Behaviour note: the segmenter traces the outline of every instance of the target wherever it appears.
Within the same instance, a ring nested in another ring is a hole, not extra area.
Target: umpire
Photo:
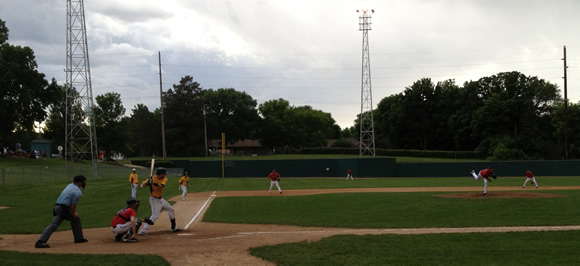
[[[89,242],[83,236],[80,218],[77,213],[77,204],[83,193],[80,189],[81,187],[84,189],[86,185],[86,178],[82,175],[78,175],[73,178],[73,183],[69,184],[62,192],[57,200],[53,210],[54,218],[50,225],[45,228],[39,239],[35,244],[35,248],[48,248],[50,247],[47,242],[51,235],[65,219],[71,221],[71,225],[74,237],[74,243],[80,243]]]

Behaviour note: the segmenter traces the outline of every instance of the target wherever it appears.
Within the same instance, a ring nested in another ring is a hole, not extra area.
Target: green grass
[[[203,221],[208,222],[293,225],[300,226],[353,228],[412,228],[437,227],[520,226],[549,225],[576,225],[580,216],[580,190],[553,191],[549,193],[565,195],[565,197],[526,199],[477,198],[473,199],[434,197],[433,195],[442,194],[434,192],[399,193],[353,193],[279,197],[217,197],[204,215]]]
[[[29,159],[20,158],[6,157],[0,157],[0,168],[16,167],[35,166],[45,166],[64,165],[65,161],[61,159],[47,159],[43,160]]]
[[[439,192],[393,193],[355,193],[273,197],[244,197],[216,198],[205,214],[204,221],[360,228],[458,227],[523,225],[564,225],[577,224],[580,217],[580,191],[572,190],[539,192],[565,195],[561,198],[523,199],[501,199],[493,198],[459,199],[432,197]],[[569,259],[576,254],[568,249],[577,246],[578,232],[572,231],[563,233],[555,232],[476,234],[457,234],[409,236],[346,236],[334,237],[311,243],[300,243],[279,247],[262,247],[251,250],[255,254],[279,254],[280,261],[274,261],[280,265],[346,264],[409,264],[413,265],[434,264],[495,264],[500,265],[520,263],[514,260],[517,254],[523,254],[521,264],[572,264]],[[0,211],[0,234],[15,234],[22,233],[39,234],[51,222],[53,205],[62,190],[70,181],[58,181],[51,183],[36,183],[32,176],[30,183],[0,188],[0,206],[11,207]],[[84,228],[107,227],[114,213],[124,206],[130,194],[127,169],[122,167],[116,172],[110,172],[120,178],[89,179],[78,209]],[[341,179],[315,178],[308,179],[290,178],[282,179],[281,185],[284,190],[298,189],[437,186],[465,186],[482,187],[482,182],[467,178],[419,178],[357,179],[347,182]],[[236,190],[267,190],[269,183],[265,177],[252,179],[191,179],[193,191]],[[33,265],[48,261],[60,265],[63,257],[50,258],[31,256],[27,253],[7,252],[1,251],[0,256],[3,265],[11,265],[8,259],[15,257],[16,265]],[[577,177],[538,177],[541,186],[568,186],[579,185],[580,181]],[[524,177],[495,179],[489,186],[492,193],[494,186],[521,186]],[[150,216],[147,189],[139,189],[138,196],[142,201],[138,217]],[[170,178],[168,186],[164,192],[166,198],[179,195],[176,178]],[[70,255],[63,255],[75,265],[87,262],[84,255],[78,258]],[[122,260],[106,261],[96,258],[97,264],[110,265]],[[65,221],[58,230],[70,230],[70,225]],[[60,256],[54,255],[39,254],[43,256]],[[541,243],[538,239],[547,239]]]
[[[344,188],[410,187],[483,187],[483,181],[476,182],[473,178],[467,176],[464,178],[357,178],[353,181],[346,181],[341,178],[282,178],[280,185],[283,190],[298,189],[321,189]],[[191,178],[191,192],[213,191],[218,190],[224,191],[247,190],[267,190],[269,187],[269,182],[266,177],[263,178]],[[580,178],[574,177],[536,177],[539,184],[543,186],[580,186]],[[489,183],[490,191],[495,186],[521,186],[526,179],[522,177],[501,177]]]
[[[28,266],[33,265],[68,265],[73,266],[82,265],[86,266],[117,265],[121,266],[129,264],[134,265],[170,265],[168,261],[159,256],[153,255],[110,254],[99,255],[87,254],[56,254],[34,253],[28,253],[9,251],[0,251],[0,261],[3,266],[20,265],[24,265]]]
[[[8,187],[0,190],[1,195],[0,200],[0,206],[6,206],[10,208],[0,210],[0,234],[39,233],[51,222],[53,206],[62,191],[70,182],[64,182],[47,183],[40,185],[32,183],[27,186]],[[84,228],[90,228],[107,227],[115,213],[126,205],[126,200],[132,195],[126,179],[90,179],[78,204],[78,212]],[[147,188],[138,189],[137,197],[141,202],[137,217],[141,218],[150,216],[151,212],[148,200],[149,192]],[[164,197],[169,198],[180,194],[176,179],[170,180],[167,187],[164,191]],[[70,223],[64,222],[58,230],[70,230]]]
[[[561,232],[527,232],[493,233],[444,234],[410,235],[371,235],[361,236],[345,235],[329,237],[315,242],[302,242],[250,248],[250,254],[257,256],[280,265],[576,265],[578,261],[577,248],[580,244],[580,231],[565,231]]]

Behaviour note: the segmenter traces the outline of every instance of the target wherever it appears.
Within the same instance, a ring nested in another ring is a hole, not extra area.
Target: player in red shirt
[[[134,198],[129,198],[127,201],[127,207],[120,210],[115,214],[111,223],[111,231],[117,235],[112,239],[115,241],[133,242],[137,242],[137,239],[135,237],[142,223],[141,220],[136,218],[136,211],[138,208],[140,202]]]
[[[347,172],[346,180],[348,180],[350,178],[352,181],[353,179],[352,174],[352,170],[348,169]]]
[[[478,180],[483,179],[484,183],[484,189],[483,196],[486,196],[487,192],[488,181],[489,182],[491,182],[491,178],[490,180],[489,177],[496,179],[498,177],[494,174],[494,170],[490,167],[482,170],[476,175],[474,170],[471,171],[471,175],[475,180],[476,181],[480,181]]]
[[[273,185],[276,185],[280,194],[282,194],[282,191],[279,185],[280,176],[276,171],[274,168],[271,173],[268,176],[269,181],[270,179],[270,185],[269,192],[271,193]]]
[[[522,188],[526,188],[525,187],[528,181],[532,181],[532,184],[535,184],[537,189],[539,187],[537,182],[533,174],[530,170],[527,170],[525,174],[526,178],[526,179],[523,185],[522,184]]]

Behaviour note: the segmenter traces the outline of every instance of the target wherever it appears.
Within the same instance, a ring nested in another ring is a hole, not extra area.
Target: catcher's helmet
[[[137,203],[140,202],[136,199],[132,197],[128,199],[127,202],[127,206],[132,206],[132,205]]]
[[[166,169],[162,167],[159,167],[157,170],[156,174],[158,175],[161,174],[166,174]]]

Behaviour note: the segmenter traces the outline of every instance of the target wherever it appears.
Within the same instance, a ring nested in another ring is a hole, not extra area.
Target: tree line
[[[564,104],[557,86],[539,78],[514,72],[505,72],[457,85],[453,79],[435,83],[429,78],[421,78],[399,93],[381,99],[373,113],[376,148],[457,151],[476,150],[484,157],[494,159],[558,159],[564,157]],[[205,89],[190,76],[186,76],[163,93],[163,105],[167,153],[171,156],[201,156],[205,154],[205,134],[210,139],[220,139],[221,132],[226,132],[228,143],[246,139],[258,140],[264,147],[278,149],[312,147],[325,147],[330,139],[342,139],[336,145],[353,147],[345,138],[359,138],[359,122],[356,118],[352,127],[341,129],[329,113],[306,106],[294,106],[284,99],[273,99],[260,104],[248,94],[231,88]],[[64,144],[66,107],[64,101],[67,91],[53,79],[48,83],[44,74],[38,72],[33,50],[28,47],[13,46],[8,43],[8,31],[4,21],[0,20],[0,96],[4,99],[0,103],[0,140],[5,144],[18,142],[25,143],[39,137],[35,131],[35,122],[46,121],[41,137],[52,141],[54,147]],[[109,92],[95,97],[94,115],[99,148],[106,151],[107,157],[117,153],[133,156],[161,155],[161,109],[150,110],[143,104],[134,105],[128,117],[119,93]],[[580,104],[568,104],[568,135],[570,157],[575,157],[579,151],[575,144],[580,138]],[[81,116],[85,113],[79,107],[69,111]]]

